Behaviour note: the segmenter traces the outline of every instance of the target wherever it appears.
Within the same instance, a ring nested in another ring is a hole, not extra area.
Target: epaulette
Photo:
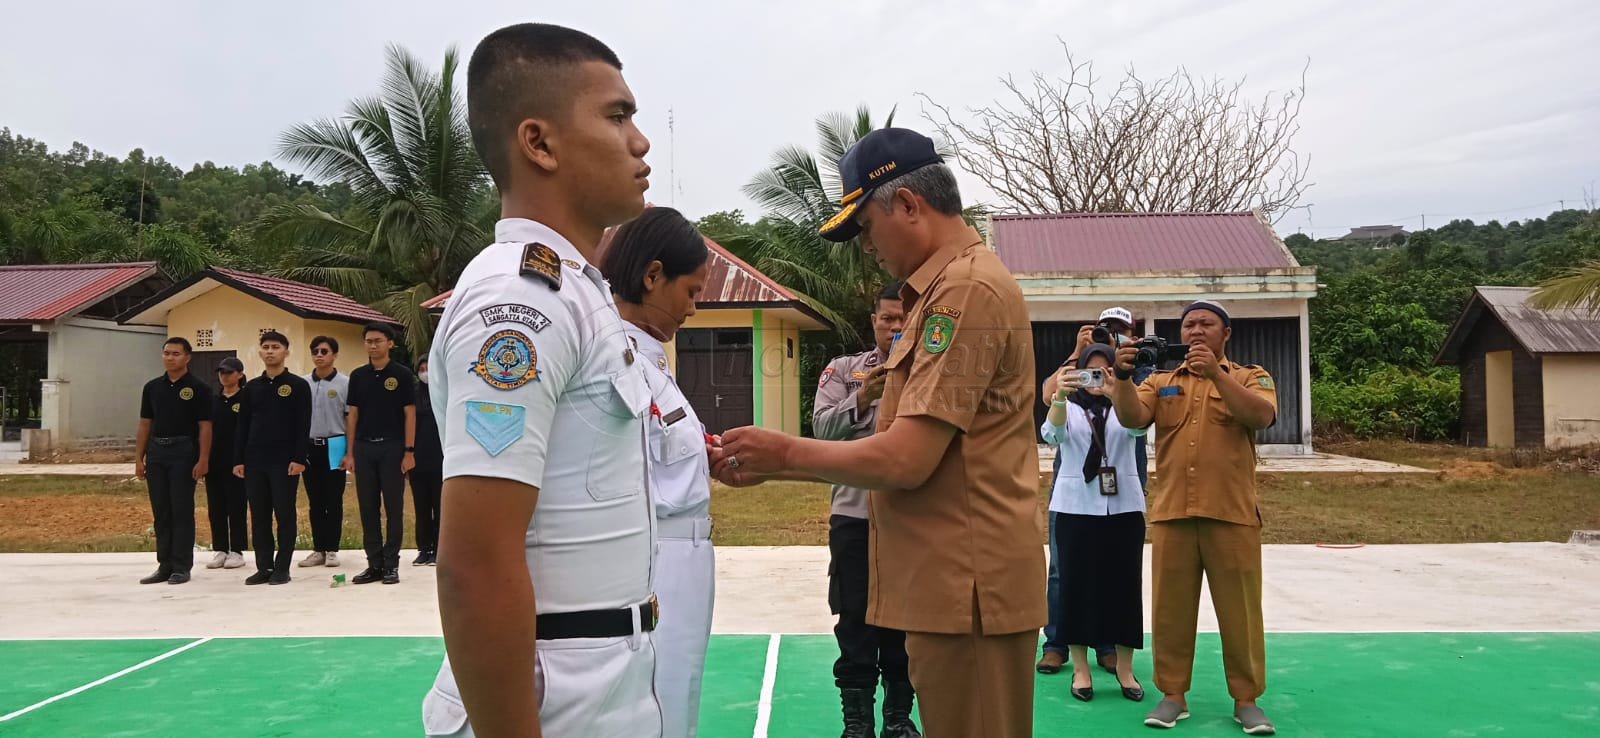
[[[537,242],[530,242],[525,244],[519,272],[523,276],[536,277],[546,282],[553,290],[558,291],[561,287],[561,261],[558,255],[552,248]]]

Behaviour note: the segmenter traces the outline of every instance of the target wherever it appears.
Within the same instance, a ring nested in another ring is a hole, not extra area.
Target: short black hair
[[[336,354],[339,353],[340,349],[338,341],[332,337],[319,335],[310,342],[309,348],[314,351],[319,345],[327,344],[331,351]]]
[[[499,189],[504,190],[509,184],[509,139],[521,121],[531,117],[565,116],[569,111],[576,92],[570,72],[577,64],[598,60],[621,70],[622,64],[610,47],[584,32],[552,24],[524,23],[501,28],[480,40],[469,61],[467,72],[468,123],[475,149]]]
[[[876,301],[880,303],[885,300],[902,301],[900,292],[904,283],[903,280],[895,280],[884,285],[878,294]],[[875,311],[879,306],[875,305]]]
[[[274,330],[271,330],[261,333],[258,343],[263,344],[270,342],[276,342],[286,348],[290,347],[291,344],[284,334]]]
[[[190,342],[186,339],[182,337],[170,337],[164,342],[163,346],[170,345],[175,345],[180,347],[185,354],[192,354],[192,348]]]
[[[702,235],[680,212],[668,207],[651,207],[638,217],[618,227],[601,257],[600,270],[609,283],[612,291],[619,299],[632,304],[642,303],[644,291],[642,280],[652,262],[660,260],[664,276],[670,280],[696,271],[709,259],[709,250]]]
[[[393,329],[387,324],[376,322],[366,324],[363,329],[363,336],[371,332],[379,332],[387,339],[391,341],[395,341],[395,335]]]

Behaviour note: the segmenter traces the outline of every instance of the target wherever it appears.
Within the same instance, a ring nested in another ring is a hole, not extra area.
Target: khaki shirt
[[[871,436],[876,426],[879,400],[871,402],[864,413],[857,413],[857,394],[864,384],[868,374],[885,360],[886,356],[875,348],[871,351],[837,357],[831,361],[820,376],[814,403],[813,434],[820,440],[855,440]],[[835,484],[832,489],[831,515],[865,519],[869,517],[868,490]]]
[[[1199,517],[1250,526],[1260,526],[1259,497],[1255,477],[1255,432],[1235,420],[1213,382],[1183,366],[1175,370],[1155,373],[1138,386],[1138,399],[1154,416],[1157,458],[1156,477],[1150,494],[1148,520],[1154,522]],[[1259,367],[1242,365],[1223,359],[1219,365],[1226,375],[1221,381],[1236,381],[1278,407],[1272,375]]]
[[[974,604],[986,635],[1017,633],[1037,628],[1046,623],[1045,570],[1038,506],[1038,453],[1032,424],[1035,383],[1031,326],[1019,286],[997,257],[974,233],[937,251],[907,281],[901,293],[906,310],[906,327],[887,359],[888,372],[879,410],[879,433],[886,431],[899,417],[932,416],[958,429],[935,471],[919,489],[874,491],[870,498],[870,577],[868,621],[879,626],[915,632],[958,634],[975,632]]]

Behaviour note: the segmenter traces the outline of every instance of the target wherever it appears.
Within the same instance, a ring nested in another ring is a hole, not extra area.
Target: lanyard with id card
[[[1097,479],[1099,483],[1099,491],[1102,496],[1115,496],[1119,494],[1119,488],[1116,473],[1116,468],[1110,465],[1107,456],[1109,449],[1103,434],[1097,430],[1091,417],[1089,423],[1091,434],[1099,437],[1102,449],[1102,465],[1099,470]]]

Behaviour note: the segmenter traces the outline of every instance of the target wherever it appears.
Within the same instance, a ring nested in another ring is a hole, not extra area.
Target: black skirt
[[[1139,649],[1143,647],[1142,564],[1146,523],[1142,513],[1133,512],[1106,516],[1079,515],[1055,513],[1057,539],[1062,551],[1060,598],[1061,627],[1057,640],[1072,645],[1095,646],[1109,644]]]

